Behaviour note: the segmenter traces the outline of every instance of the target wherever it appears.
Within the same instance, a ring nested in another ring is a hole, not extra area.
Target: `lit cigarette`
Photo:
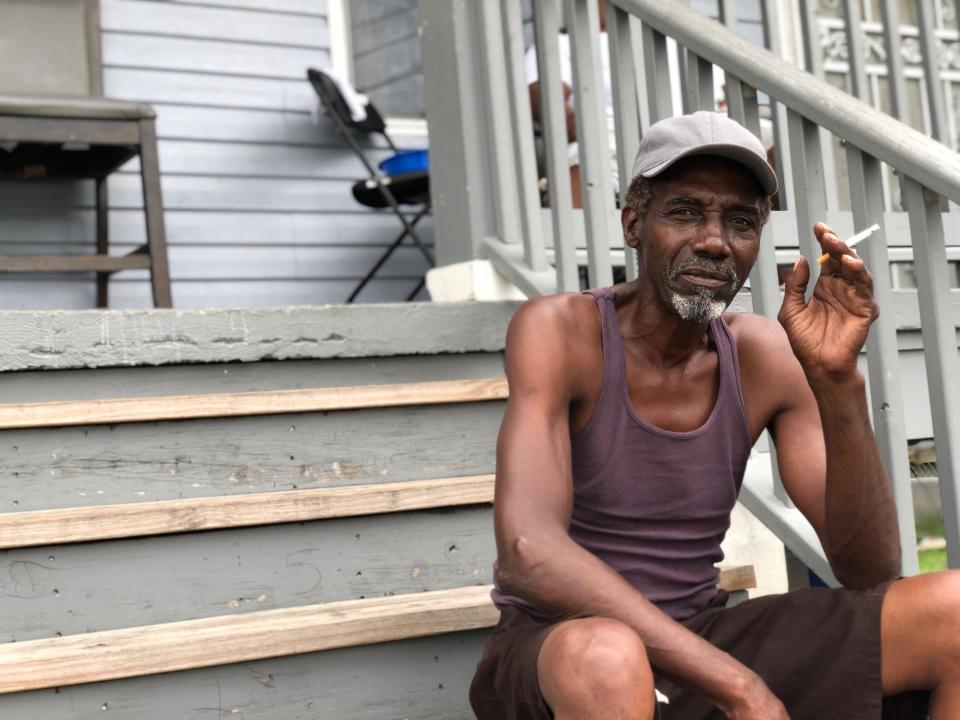
[[[848,248],[852,248],[856,245],[870,237],[880,230],[880,227],[877,223],[856,234],[847,240],[846,244]],[[830,253],[825,253],[817,259],[817,263],[821,265],[825,264],[830,258]]]

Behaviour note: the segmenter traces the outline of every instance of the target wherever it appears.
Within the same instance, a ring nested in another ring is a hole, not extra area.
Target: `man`
[[[470,688],[472,706],[480,719],[652,718],[656,709],[665,720],[727,717],[739,720],[869,720],[926,717],[942,720],[960,719],[960,573],[948,572],[899,580],[900,546],[890,486],[869,422],[864,383],[855,361],[878,312],[866,266],[827,226],[817,223],[814,234],[829,257],[809,302],[803,299],[811,271],[801,258],[786,283],[780,325],[751,314],[722,315],[754,264],[776,181],[759,140],[722,114],[703,112],[658,122],[642,140],[622,221],[626,242],[637,252],[639,280],[603,290],[533,299],[518,310],[508,332],[506,359],[510,396],[498,443],[495,521],[499,556],[494,597],[503,614]],[[775,440],[782,480],[793,501],[815,527],[834,572],[846,589],[809,589],[751,600],[729,609],[715,589],[717,562],[750,448],[765,427]],[[655,706],[654,687],[670,700]]]

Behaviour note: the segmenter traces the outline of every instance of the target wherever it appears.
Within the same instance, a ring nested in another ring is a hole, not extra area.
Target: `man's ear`
[[[638,247],[640,240],[640,235],[642,227],[642,218],[638,212],[632,207],[624,207],[621,212],[621,222],[625,241],[628,246],[632,248]]]

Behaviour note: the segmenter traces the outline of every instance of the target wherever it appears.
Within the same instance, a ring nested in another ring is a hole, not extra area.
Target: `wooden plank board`
[[[91,399],[107,397],[147,397],[183,394],[220,393],[363,385],[378,383],[399,383],[493,377],[503,373],[503,355],[498,352],[465,352],[453,354],[311,360],[190,364],[153,367],[123,367],[50,371],[33,370],[5,373],[3,377],[3,400],[9,403]]]
[[[103,720],[110,717],[125,720],[388,720],[400,719],[463,720],[472,717],[468,701],[469,685],[490,630],[487,629],[263,660],[168,674],[0,695],[0,716],[5,720]]]
[[[0,549],[66,543],[313,520],[485,503],[493,502],[494,475],[481,475],[365,485],[186,499],[0,514]]]
[[[492,508],[487,504],[228,529],[0,551],[0,643],[26,641],[74,634],[319,603],[438,590],[491,582],[496,549],[492,528]]]
[[[271,254],[258,247],[200,246],[171,246],[168,254],[172,279],[176,281],[293,281],[328,280],[358,283],[365,269],[371,267],[386,250],[383,246],[350,247],[338,246],[275,247]],[[17,244],[0,242],[0,267],[4,273],[50,273],[77,270],[88,272],[96,270],[123,271],[123,280],[147,279],[149,258],[142,254],[123,257],[142,247],[123,243],[111,244],[111,256],[94,256],[95,247],[48,243]],[[397,249],[377,272],[379,279],[401,278],[419,281],[431,267],[418,248],[406,246]]]
[[[329,650],[494,626],[499,616],[489,597],[490,585],[407,595],[288,608],[148,626],[0,645],[0,694],[50,687],[56,687],[256,660],[263,658]]]
[[[144,254],[126,255],[134,249],[129,247],[121,251],[122,256],[112,256],[88,254],[11,255],[0,255],[0,272],[73,272],[108,271],[113,272],[132,269],[146,269],[150,267],[150,257]]]
[[[0,404],[0,429],[36,428],[104,424],[294,413],[488,401],[506,399],[508,389],[505,377],[479,380],[460,380],[402,384],[201,395],[14,404]]]
[[[717,587],[728,592],[736,592],[757,587],[755,570],[752,565],[743,566],[721,567],[719,579]]]
[[[261,611],[52,638],[0,645],[0,694],[50,687],[57,687],[257,660],[264,658],[329,650],[495,626],[499,614],[489,599],[490,585]]]
[[[0,505],[4,511],[26,511],[278,491],[482,474],[494,472],[494,446],[505,403],[499,401],[322,412],[188,420],[172,422],[9,430],[0,432],[0,452],[4,470],[0,475]]]

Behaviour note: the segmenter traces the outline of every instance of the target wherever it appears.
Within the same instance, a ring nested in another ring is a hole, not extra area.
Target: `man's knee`
[[[916,576],[899,581],[891,588],[889,601],[884,604],[884,659],[883,666],[884,688],[888,693],[914,689],[929,689],[945,682],[954,683],[960,676],[960,570],[942,572]]]
[[[555,629],[544,643],[538,662],[538,674],[545,697],[552,704],[570,704],[580,707],[596,698],[604,702],[620,702],[639,711],[638,717],[646,717],[646,705],[652,713],[654,689],[652,673],[643,642],[630,627],[618,621],[604,618],[589,618],[565,622]]]
[[[938,659],[949,667],[954,678],[960,677],[960,570],[949,570],[932,576],[933,583],[928,611],[931,616],[928,620],[928,627],[940,627],[942,631],[939,636],[945,640],[942,648],[943,657]]]

